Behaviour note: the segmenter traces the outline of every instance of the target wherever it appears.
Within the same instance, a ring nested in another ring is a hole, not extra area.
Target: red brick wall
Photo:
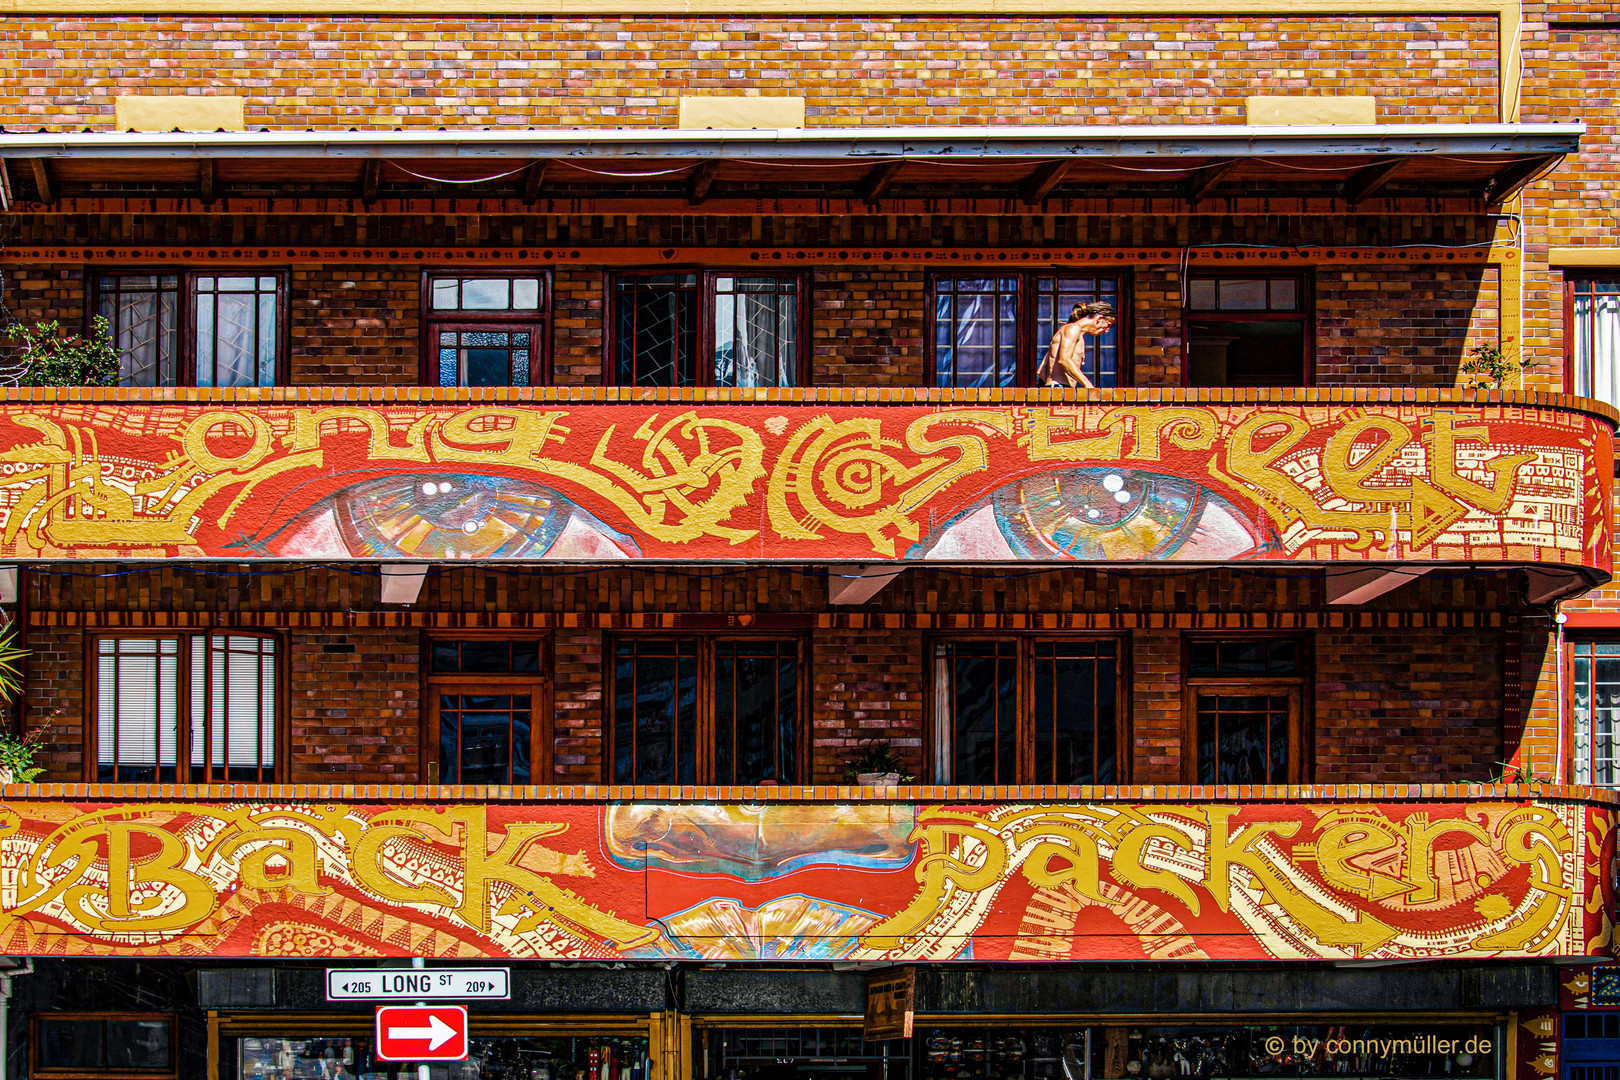
[[[560,630],[553,636],[554,770],[558,783],[597,783],[605,779],[604,678],[603,634],[595,631]]]
[[[25,644],[29,651],[23,697],[26,728],[31,731],[43,727],[50,727],[38,759],[52,779],[76,781],[82,777],[84,736],[83,720],[84,708],[84,638],[81,632],[39,628],[27,629]]]
[[[564,19],[527,16],[492,19],[119,17],[9,18],[0,29],[11,75],[0,86],[0,125],[70,129],[111,124],[115,95],[137,93],[236,93],[246,98],[249,126],[306,127],[481,125],[673,125],[679,94],[752,92],[806,97],[810,124],[1242,123],[1245,95],[1354,90],[1380,97],[1380,120],[1496,119],[1496,26],[1489,16],[1366,18],[840,18]]]
[[[1316,380],[1319,385],[1379,386],[1383,385],[1454,386],[1466,383],[1460,370],[1472,345],[1498,341],[1500,301],[1499,274],[1494,268],[1440,268],[1408,270],[1324,267],[1316,274]]]
[[[359,266],[293,270],[290,277],[290,342],[291,382],[295,385],[415,385],[419,383],[421,273],[415,270]]]
[[[289,769],[294,781],[348,783],[410,783],[419,781],[420,700],[419,633],[415,631],[346,631],[290,634],[289,679]]]
[[[923,771],[924,697],[930,678],[923,633],[910,630],[818,631],[813,642],[812,775],[816,783],[840,784],[845,764],[874,741],[886,741],[909,773],[928,783]]]
[[[816,273],[812,288],[812,359],[814,384],[821,386],[922,386],[932,379],[925,362],[926,274],[918,268],[857,268]]]

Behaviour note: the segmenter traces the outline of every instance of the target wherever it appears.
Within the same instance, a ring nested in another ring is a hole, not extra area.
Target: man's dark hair
[[[1070,315],[1069,321],[1075,321],[1082,318],[1095,317],[1104,317],[1117,320],[1117,314],[1112,304],[1105,302],[1088,302],[1075,304]]]

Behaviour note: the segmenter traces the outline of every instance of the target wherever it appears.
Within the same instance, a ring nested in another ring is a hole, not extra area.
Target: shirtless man
[[[1054,334],[1047,353],[1036,371],[1036,384],[1041,387],[1096,388],[1083,372],[1085,349],[1084,334],[1102,336],[1116,323],[1115,309],[1107,302],[1075,304],[1068,321]]]

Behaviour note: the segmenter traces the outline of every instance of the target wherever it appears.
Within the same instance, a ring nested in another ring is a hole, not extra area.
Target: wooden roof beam
[[[1046,163],[1038,167],[1025,181],[1022,193],[1023,201],[1029,205],[1037,205],[1045,200],[1065,176],[1072,166],[1072,160],[1063,159]]]
[[[1392,160],[1377,162],[1361,169],[1344,182],[1344,199],[1349,206],[1356,206],[1377,192],[1395,176],[1411,159],[1403,157]]]
[[[526,206],[532,206],[538,199],[543,188],[547,170],[551,159],[540,158],[532,160],[525,174],[522,195],[522,200]]]
[[[56,195],[47,161],[43,158],[31,158],[30,162],[38,196],[40,202],[50,204],[56,202]]]
[[[209,157],[199,161],[199,185],[200,197],[205,204],[212,203],[215,198],[215,161]]]
[[[877,165],[870,170],[861,181],[858,188],[858,194],[861,200],[869,205],[877,203],[887,191],[904,165],[904,160],[892,160]]]
[[[1495,206],[1506,200],[1545,169],[1561,160],[1561,156],[1545,156],[1518,161],[1505,168],[1490,179],[1483,192],[1482,197],[1487,206]]]
[[[1242,163],[1243,159],[1235,158],[1217,158],[1209,161],[1185,181],[1185,198],[1190,203],[1197,203],[1212,191],[1231,173]]]
[[[719,160],[711,159],[699,164],[689,179],[687,195],[690,205],[698,205],[706,200],[714,183],[721,164]]]
[[[360,190],[360,195],[363,203],[369,206],[376,200],[380,183],[381,161],[377,159],[370,159],[365,162],[362,171]]]

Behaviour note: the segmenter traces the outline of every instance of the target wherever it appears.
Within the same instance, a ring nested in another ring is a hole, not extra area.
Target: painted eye
[[[973,561],[1058,560],[1117,562],[1174,560],[1219,561],[1255,555],[1274,546],[1265,528],[1249,520],[1230,500],[1207,487],[1184,478],[1144,470],[1104,467],[1066,467],[1028,476],[992,491],[936,528],[908,555],[912,558]]]
[[[521,479],[465,474],[425,474],[392,477],[356,484],[328,496],[303,515],[272,544],[282,556],[444,559],[531,558],[617,560],[641,557],[634,540],[613,529],[550,487]]]

